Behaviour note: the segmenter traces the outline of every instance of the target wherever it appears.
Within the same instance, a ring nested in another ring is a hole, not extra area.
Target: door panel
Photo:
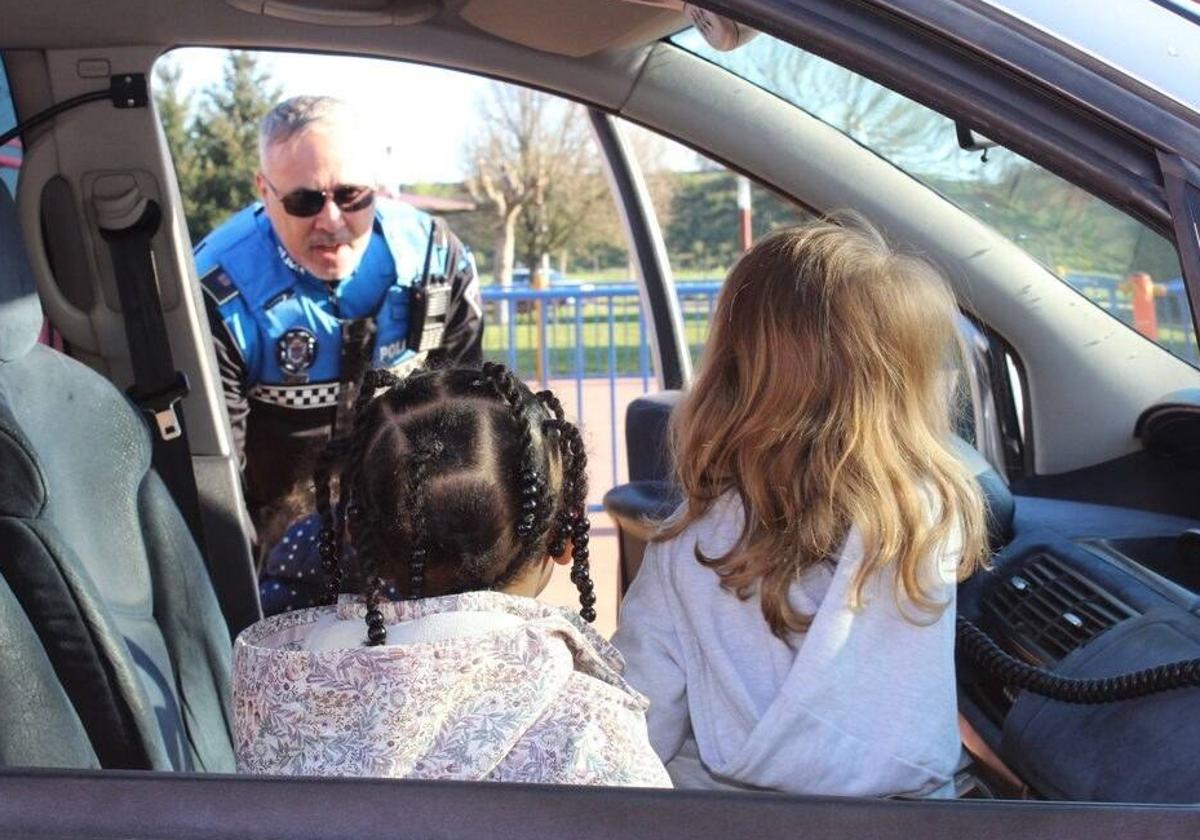
[[[799,797],[746,793],[730,794],[475,783],[262,778],[121,772],[7,772],[0,773],[0,828],[6,836],[162,840],[237,837],[245,840],[389,837],[522,838],[526,840],[558,840],[562,838],[655,838],[659,840],[725,840],[732,837],[791,840],[797,837],[950,840],[966,837],[988,840],[1075,836],[1193,838],[1200,833],[1200,808],[1169,806],[1117,806],[985,801],[927,802]]]

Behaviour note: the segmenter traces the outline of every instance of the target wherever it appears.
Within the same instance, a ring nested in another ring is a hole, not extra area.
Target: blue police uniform
[[[365,364],[404,372],[422,359],[429,348],[410,332],[421,327],[413,318],[413,288],[442,282],[450,287],[446,312],[430,313],[441,319],[438,353],[456,363],[478,363],[481,359],[482,311],[475,265],[469,252],[441,222],[409,205],[381,198],[376,203],[372,235],[359,265],[351,276],[332,283],[313,276],[296,263],[280,243],[261,203],[245,208],[207,236],[194,250],[197,270],[205,296],[236,447],[243,466],[247,504],[263,545],[271,546],[283,525],[303,511],[285,509],[294,489],[310,482],[313,463],[329,439],[340,402],[345,409],[348,391]],[[281,592],[268,581],[263,593],[274,604]],[[283,555],[295,560],[291,537]],[[296,586],[287,586],[281,593],[286,597]],[[277,544],[268,557],[280,554]]]

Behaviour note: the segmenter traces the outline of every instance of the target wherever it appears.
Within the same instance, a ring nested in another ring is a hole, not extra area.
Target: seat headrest
[[[0,181],[0,363],[14,360],[25,355],[36,342],[43,322],[43,317],[33,273],[28,260],[14,202],[5,184]]]

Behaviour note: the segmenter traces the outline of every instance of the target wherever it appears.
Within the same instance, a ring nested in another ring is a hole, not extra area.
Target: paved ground
[[[625,407],[645,390],[643,380],[639,378],[624,378],[616,380],[585,380],[579,390],[574,380],[551,380],[546,384],[527,382],[533,388],[549,387],[560,398],[569,420],[578,422],[580,400],[583,408],[581,430],[588,449],[590,493],[589,500],[599,505],[606,490],[626,480],[627,474],[624,434]],[[606,513],[591,513],[592,525],[590,551],[592,571],[597,597],[595,626],[605,637],[610,636],[616,626],[618,541],[615,524]],[[551,582],[542,596],[542,600],[578,609],[577,592],[569,580],[569,567],[557,567]],[[655,382],[651,379],[647,389],[657,390]],[[613,452],[617,455],[615,476],[613,465]]]

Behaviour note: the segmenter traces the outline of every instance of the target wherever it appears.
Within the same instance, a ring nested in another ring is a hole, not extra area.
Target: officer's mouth
[[[319,257],[329,260],[335,260],[342,254],[350,251],[350,245],[346,243],[334,243],[328,244],[314,245],[310,246],[310,251]]]

